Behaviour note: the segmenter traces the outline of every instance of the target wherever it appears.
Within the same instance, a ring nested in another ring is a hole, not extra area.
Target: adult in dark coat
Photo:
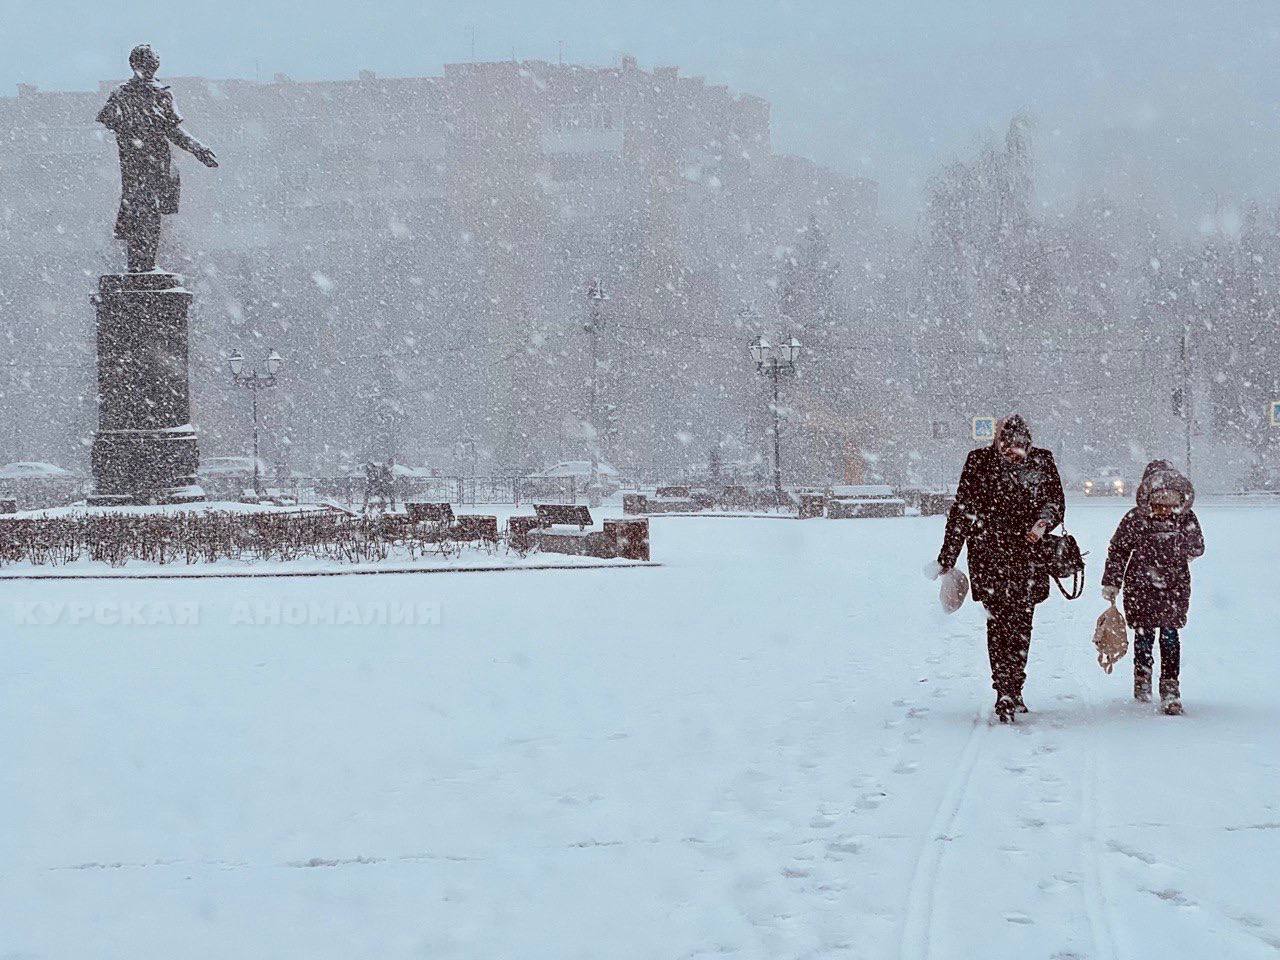
[[[1023,418],[1016,414],[999,423],[992,446],[972,451],[966,460],[947,522],[943,545],[936,563],[941,573],[954,568],[962,548],[967,545],[969,573],[974,599],[983,603],[988,611],[987,635],[993,685],[997,695],[996,712],[1002,723],[1012,721],[1014,712],[1027,710],[1022,698],[1035,606],[1049,596],[1049,575],[1040,557],[1040,542],[1045,534],[1063,521],[1065,513],[1064,491],[1052,452],[1032,446],[1030,430]]]
[[[1122,589],[1125,618],[1134,630],[1135,698],[1150,701],[1154,644],[1159,633],[1161,666],[1160,689],[1162,702],[1168,712],[1180,712],[1179,670],[1180,666],[1180,631],[1186,624],[1191,594],[1190,560],[1203,555],[1205,548],[1202,530],[1193,510],[1194,487],[1169,461],[1157,460],[1148,464],[1136,494],[1136,506],[1125,515],[1111,539],[1102,580],[1104,597],[1112,601]]]

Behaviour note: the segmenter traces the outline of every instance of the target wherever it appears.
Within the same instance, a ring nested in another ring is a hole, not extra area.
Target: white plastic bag
[[[1115,664],[1123,658],[1128,650],[1127,622],[1112,598],[1111,604],[1097,619],[1093,641],[1098,652],[1097,657],[1099,664],[1106,673],[1111,674]]]
[[[945,612],[949,614],[953,613],[960,609],[964,602],[970,588],[969,580],[965,573],[957,568],[953,568],[941,575],[939,595],[940,601]]]

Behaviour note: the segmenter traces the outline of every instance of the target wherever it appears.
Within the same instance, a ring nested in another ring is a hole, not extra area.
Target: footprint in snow
[[[1004,914],[1004,918],[1007,922],[1022,925],[1030,925],[1034,924],[1034,920],[1027,914],[1019,911],[1013,911]]]
[[[862,852],[864,845],[863,839],[850,836],[848,837],[843,837],[828,843],[826,848],[829,854],[857,854]]]
[[[1148,890],[1147,892],[1163,901],[1185,908],[1194,908],[1197,906],[1196,902],[1188,897],[1180,891],[1172,888],[1167,888],[1160,890]]]
[[[1075,881],[1060,875],[1054,875],[1053,877],[1040,880],[1037,884],[1038,889],[1045,893],[1053,894],[1062,893],[1070,889],[1074,885]]]
[[[1159,860],[1155,857],[1143,851],[1129,847],[1117,841],[1112,840],[1107,843],[1108,849],[1125,856],[1137,860],[1149,866],[1155,866],[1159,864]]]

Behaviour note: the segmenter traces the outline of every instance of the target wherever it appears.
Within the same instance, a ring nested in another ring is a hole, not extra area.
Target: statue
[[[160,61],[148,45],[137,46],[129,56],[134,77],[114,90],[96,119],[116,134],[120,160],[122,193],[114,234],[127,243],[128,273],[101,275],[98,293],[92,298],[97,316],[98,429],[90,453],[96,487],[88,502],[95,505],[186,503],[205,499],[198,482],[199,441],[190,418],[188,362],[188,311],[194,295],[184,288],[182,276],[155,268],[162,217],[178,211],[179,179],[170,154],[170,143],[185,149],[210,168],[218,166],[214,153],[184,131],[169,90],[154,80]]]
[[[180,185],[178,171],[171,161],[169,142],[191,153],[207,167],[218,167],[214,152],[183,131],[170,89],[154,81],[160,60],[150,46],[144,44],[134,48],[128,57],[135,76],[114,90],[96,119],[116,134],[121,168],[122,196],[115,227],[115,237],[126,242],[129,273],[140,273],[155,270],[162,215],[177,213]]]

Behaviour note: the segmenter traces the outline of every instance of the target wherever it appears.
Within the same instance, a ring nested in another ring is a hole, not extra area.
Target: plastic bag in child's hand
[[[1124,657],[1128,650],[1127,624],[1123,615],[1114,602],[1098,617],[1093,640],[1098,653],[1098,662],[1105,672],[1110,674],[1115,664]]]
[[[939,595],[940,601],[946,613],[954,613],[962,606],[969,591],[970,584],[966,574],[958,569],[953,568],[941,576],[941,581]]]

